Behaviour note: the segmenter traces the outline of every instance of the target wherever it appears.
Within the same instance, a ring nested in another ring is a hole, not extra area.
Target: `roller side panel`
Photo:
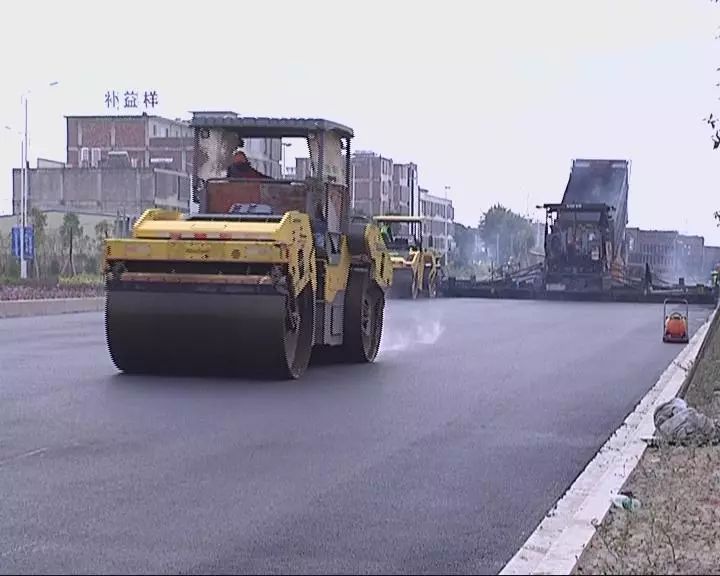
[[[338,346],[343,343],[343,330],[345,299],[345,289],[336,293],[336,297],[331,304],[322,300],[317,300],[315,310],[315,337],[314,341],[316,345],[323,345]]]
[[[373,279],[381,290],[385,292],[389,289],[393,277],[390,257],[380,232],[380,228],[369,219],[359,217],[355,217],[350,223],[347,240],[350,253],[352,257],[353,265],[358,268],[367,266]]]

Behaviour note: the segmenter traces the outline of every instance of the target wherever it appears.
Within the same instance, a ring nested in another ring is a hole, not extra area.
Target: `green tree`
[[[110,236],[112,229],[112,224],[107,220],[102,220],[95,225],[95,229],[96,241],[102,246],[103,242]]]
[[[715,117],[711,112],[705,120],[711,128],[713,132],[712,136],[713,146],[714,150],[720,147],[720,118]],[[713,216],[720,227],[720,211],[716,211]],[[710,1],[717,4],[719,0],[712,0]],[[716,72],[720,71],[720,67],[716,68]],[[715,39],[720,38],[720,35],[716,35]],[[720,87],[720,82],[715,85]]]
[[[8,232],[7,236],[0,235],[0,282],[2,281],[2,277],[14,278],[19,276],[19,263],[12,253],[12,236],[11,232]]]
[[[459,223],[454,223],[454,239],[456,244],[456,248],[451,255],[451,259],[452,263],[458,266],[466,266],[470,265],[474,262],[475,258],[476,237],[478,233],[477,228],[469,227]]]
[[[94,265],[96,269],[99,269],[103,258],[105,242],[108,238],[112,236],[114,226],[112,222],[108,220],[102,220],[95,225],[95,238],[96,242],[95,253],[95,261]]]
[[[83,230],[78,217],[75,213],[69,212],[64,215],[62,225],[60,229],[60,235],[62,243],[63,253],[63,258],[67,252],[68,258],[63,263],[61,271],[61,275],[65,273],[69,263],[72,276],[76,274],[73,252],[74,247],[83,236]]]
[[[35,253],[33,258],[36,278],[41,278],[41,269],[44,271],[44,266],[41,267],[41,259],[45,262],[46,256],[46,243],[47,221],[47,215],[36,207],[31,207],[30,216],[34,232]]]
[[[713,149],[717,149],[720,145],[720,118],[715,117],[712,111],[704,120],[711,128],[713,132],[712,137],[713,145]],[[709,0],[713,3],[718,3],[719,0]],[[717,211],[715,214],[715,218],[720,218]],[[715,39],[720,38],[720,36],[716,35]],[[720,82],[715,85],[720,87]],[[720,68],[716,68],[716,72],[720,70]]]
[[[535,244],[535,238],[531,222],[520,215],[513,212],[500,204],[496,204],[483,214],[479,224],[479,232],[483,241],[493,255],[495,262],[499,265],[504,265],[512,259],[521,264],[527,262],[528,254]]]

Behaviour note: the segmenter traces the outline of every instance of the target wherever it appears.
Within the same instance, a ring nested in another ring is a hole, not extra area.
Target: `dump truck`
[[[381,340],[386,293],[392,282],[392,262],[377,225],[369,219],[352,218],[349,213],[350,143],[354,135],[351,128],[324,119],[246,118],[231,112],[194,112],[191,123],[194,133],[192,195],[198,210],[185,212],[154,208],[145,211],[132,228],[132,237],[106,240],[104,263],[107,300],[105,321],[108,350],[117,369],[130,373],[226,373],[288,379],[300,378],[314,359],[353,363],[374,362]],[[304,138],[309,147],[311,171],[305,180],[273,179],[254,167],[233,172],[233,158],[246,158],[242,150],[246,139],[276,139]]]
[[[699,284],[692,286],[660,286],[653,282],[652,272],[647,264],[639,275],[634,273],[627,261],[626,229],[628,220],[628,194],[631,163],[627,160],[579,159],[573,161],[569,179],[561,203],[537,206],[546,212],[544,251],[544,262],[494,278],[481,280],[450,277],[443,288],[444,295],[451,297],[503,298],[516,299],[554,299],[661,303],[667,298],[682,298],[693,304],[716,304],[720,298],[720,286]]]
[[[442,267],[439,255],[431,247],[425,246],[422,230],[422,219],[416,216],[394,215],[383,215],[373,217],[384,233],[384,241],[389,250],[393,268],[393,275],[392,286],[388,294],[389,298],[408,299],[415,299],[419,296],[436,298],[442,277]]]
[[[550,291],[589,293],[606,293],[614,286],[624,286],[626,271],[626,253],[625,232],[628,220],[627,210],[630,164],[628,160],[575,159],[573,163],[561,204],[543,204],[546,213],[545,236],[545,290]]]

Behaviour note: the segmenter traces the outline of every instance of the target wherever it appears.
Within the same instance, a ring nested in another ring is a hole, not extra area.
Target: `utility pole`
[[[529,200],[529,193],[527,193],[526,196],[526,211],[525,217],[530,220]]]
[[[282,179],[286,178],[287,169],[286,164],[286,149],[292,144],[288,142],[281,142],[282,146]]]
[[[445,256],[445,266],[447,266],[448,262],[449,241],[448,230],[448,204],[446,203],[444,207],[444,218]],[[448,200],[448,193],[450,186],[446,185],[444,188],[445,195],[445,199]]]
[[[351,162],[350,169],[351,167],[351,207],[354,212],[355,209],[355,167],[354,163]]]
[[[24,128],[22,168],[21,215],[20,244],[20,257],[21,279],[27,279],[27,262],[25,258],[25,230],[27,222],[28,193],[29,183],[28,165],[29,161],[28,148],[28,96],[31,90],[26,90],[21,99],[24,105]],[[49,87],[57,86],[60,82],[54,81],[48,84]]]
[[[25,235],[27,216],[28,175],[27,169],[28,157],[28,101],[27,94],[23,95],[24,107],[24,132],[23,143],[22,166],[21,214],[20,243],[20,274],[22,279],[27,279],[27,262],[25,256]]]
[[[414,217],[414,213],[415,193],[414,195],[415,182],[413,166],[414,165],[410,164],[408,169],[410,173],[410,206],[409,215]]]

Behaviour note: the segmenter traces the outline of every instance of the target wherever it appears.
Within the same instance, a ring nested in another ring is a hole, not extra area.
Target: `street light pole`
[[[25,234],[27,215],[27,201],[28,179],[27,164],[28,160],[28,99],[26,93],[23,98],[24,102],[24,130],[22,156],[22,179],[21,202],[21,216],[20,239],[20,274],[22,279],[27,279],[27,262],[25,258]]]
[[[286,149],[292,144],[287,142],[282,142],[282,178],[285,179],[287,174],[286,157]]]
[[[445,264],[447,267],[449,247],[448,226],[448,207],[447,202],[444,207],[444,224],[445,246]],[[445,194],[445,199],[448,200],[448,191],[451,187],[446,185],[444,188]]]
[[[351,207],[354,212],[355,206],[355,167],[354,162],[351,166],[351,206]]]
[[[26,176],[24,167],[25,151],[24,141],[21,137],[20,141],[21,147],[20,184],[20,228],[22,228],[22,220],[24,196],[25,182],[25,178]],[[24,254],[24,247],[20,241],[20,261],[22,262]],[[15,208],[13,205],[13,211],[14,213]],[[22,263],[21,265],[21,273],[22,271]],[[21,240],[22,236],[20,236]]]
[[[31,90],[27,90],[22,96],[22,100],[24,104],[24,133],[22,151],[22,179],[21,202],[21,218],[20,241],[20,271],[22,280],[27,278],[27,262],[25,258],[25,231],[27,220],[28,190],[29,182],[29,176],[27,166],[29,161],[28,148],[28,96]],[[58,85],[59,81],[53,81],[48,84],[50,88]]]

